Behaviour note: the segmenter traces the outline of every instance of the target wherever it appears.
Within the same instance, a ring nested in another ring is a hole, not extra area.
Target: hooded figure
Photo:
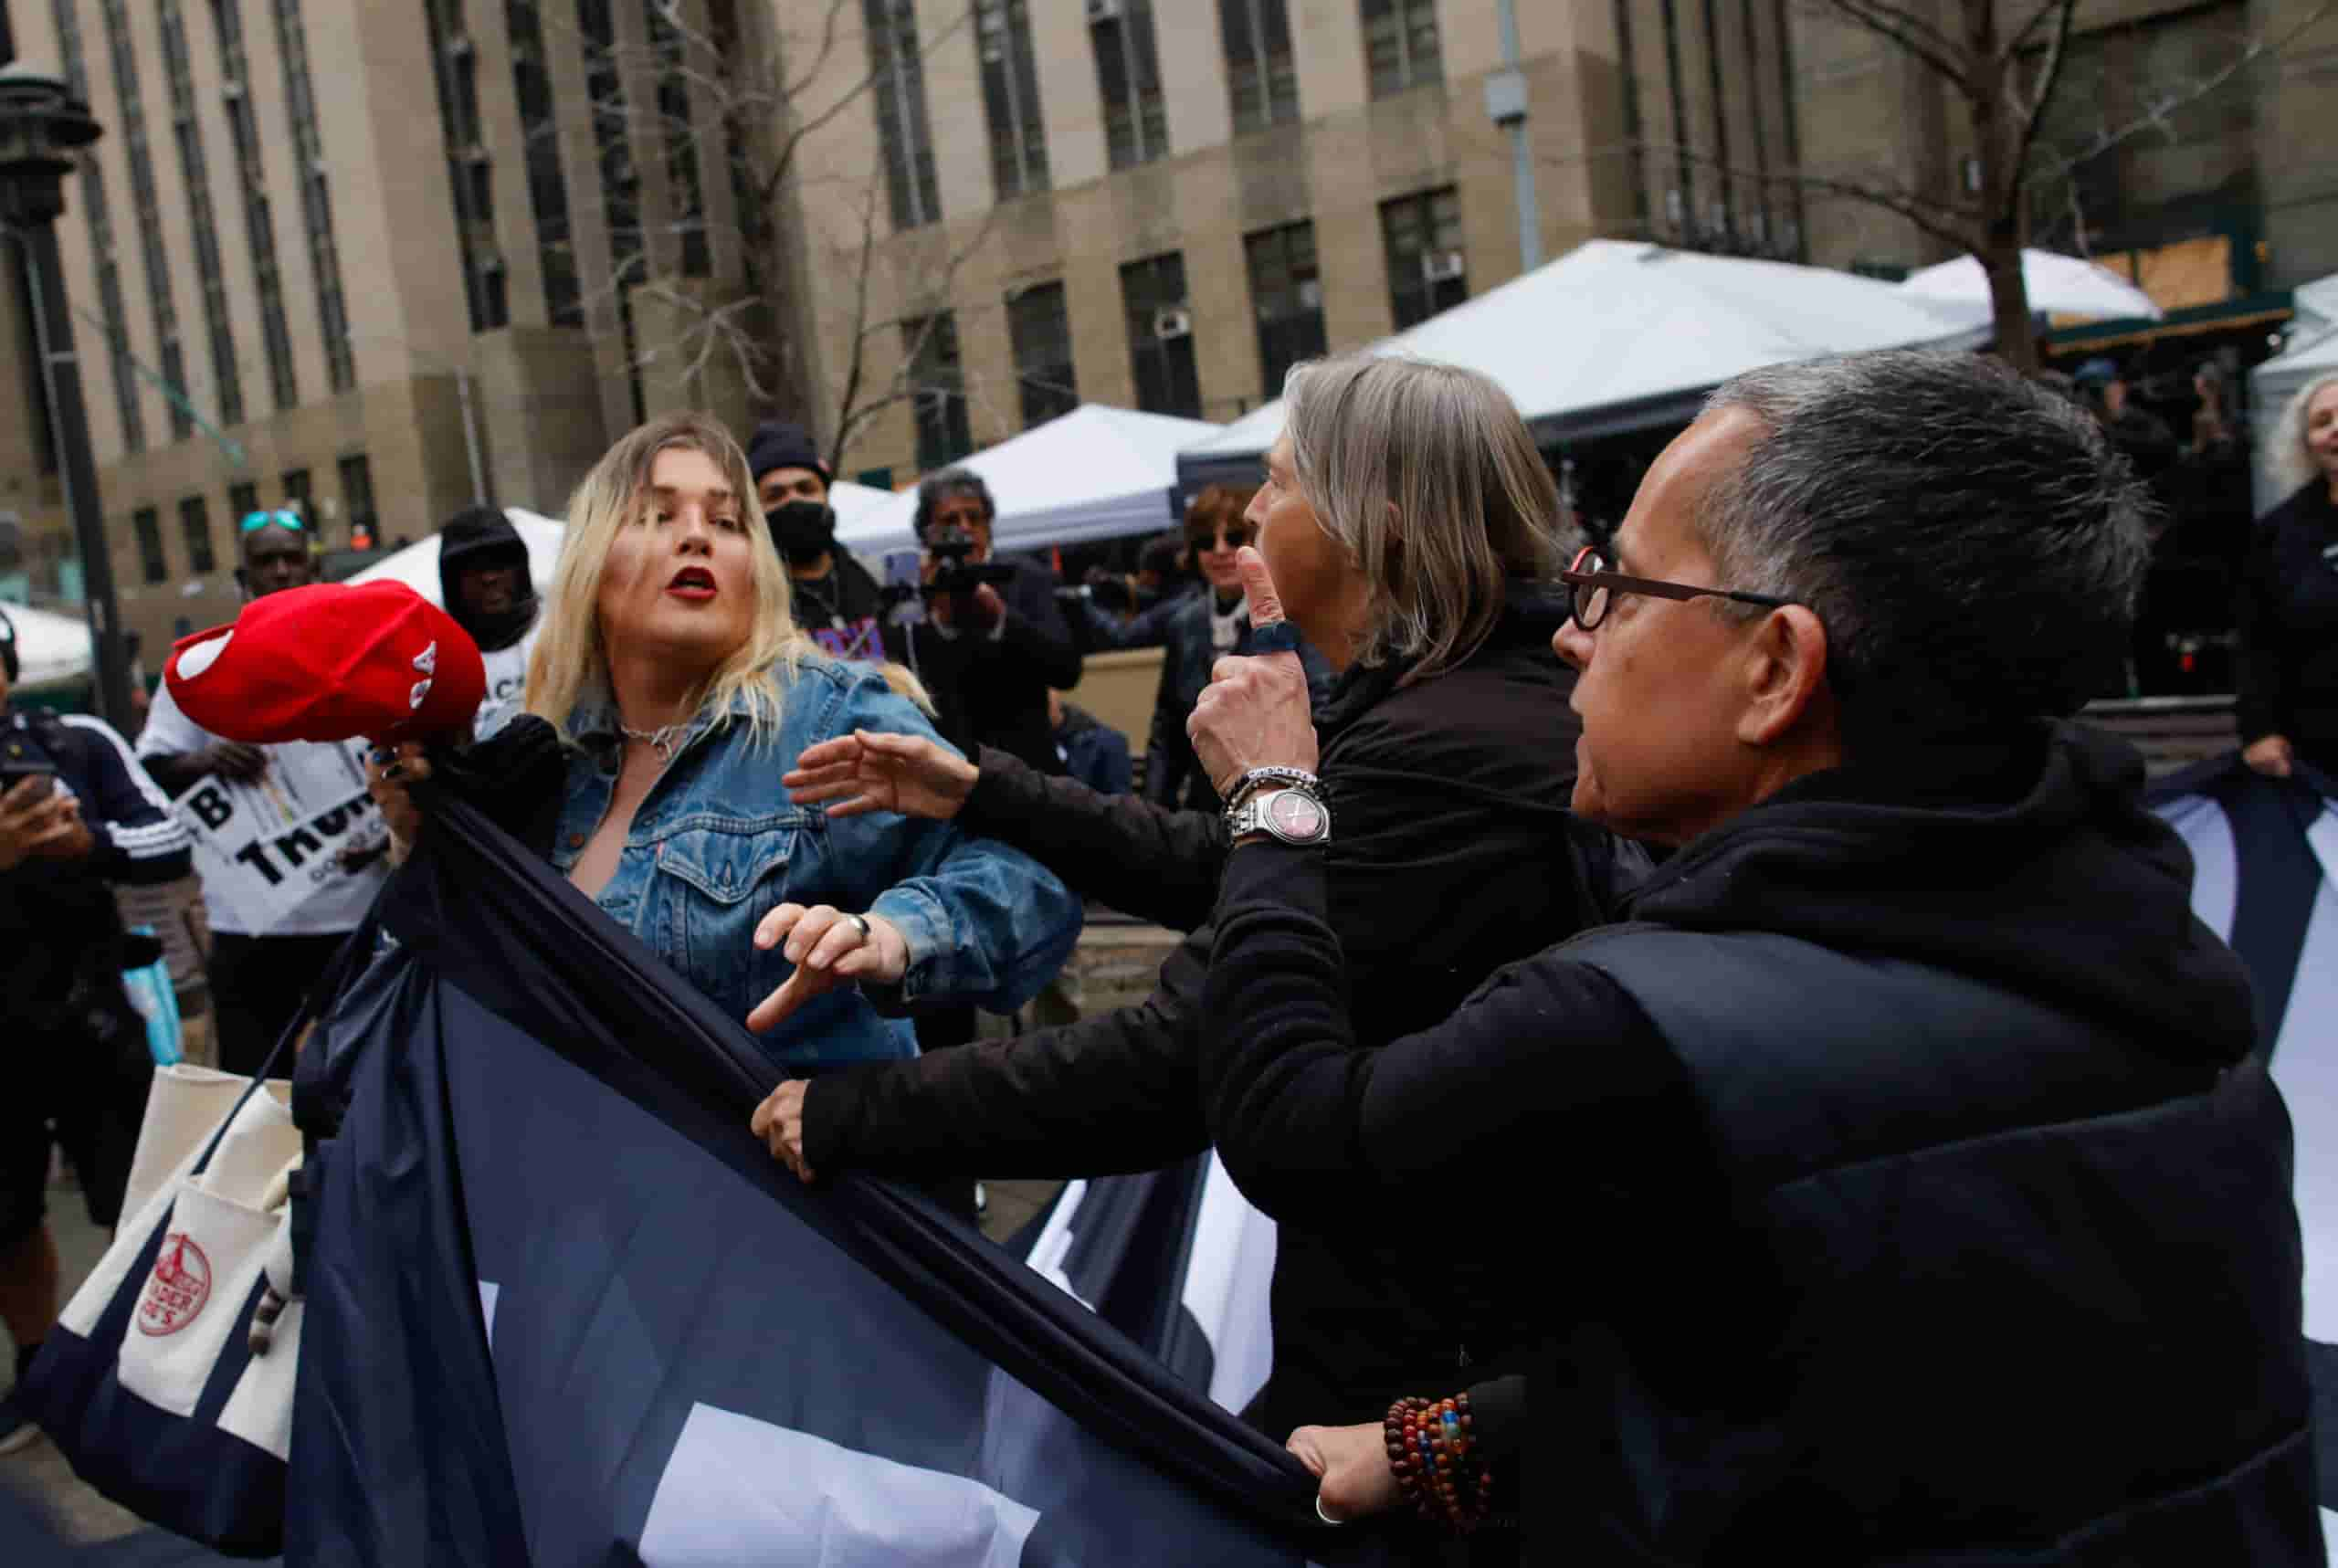
[[[528,662],[541,619],[526,545],[511,523],[497,510],[477,506],[458,513],[442,527],[439,565],[444,605],[449,615],[474,638],[485,659],[487,690],[474,727],[477,738],[484,739],[518,711],[523,699]]]

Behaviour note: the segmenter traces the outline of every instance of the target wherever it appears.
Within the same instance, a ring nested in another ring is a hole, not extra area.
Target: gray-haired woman
[[[2298,760],[2338,774],[2338,373],[2311,380],[2289,404],[2267,453],[2274,473],[2292,493],[2259,521],[2253,533],[2236,606],[2239,641],[2238,713],[2246,761],[2259,772],[2286,778]]]
[[[1505,962],[1587,924],[1612,876],[1615,843],[1569,812],[1578,725],[1566,705],[1573,679],[1547,648],[1563,604],[1544,592],[1564,549],[1556,488],[1510,399],[1486,377],[1446,365],[1355,355],[1301,367],[1288,383],[1289,425],[1248,511],[1294,624],[1341,673],[1321,712],[1320,795],[1338,816],[1324,918],[1345,950],[1371,1039],[1385,1044],[1459,1001]],[[900,1175],[1089,1176],[1164,1167],[1209,1147],[1198,1091],[1200,989],[1212,936],[1201,930],[1168,959],[1143,1006],[872,1072],[848,1071],[765,1102],[755,1125],[799,1175],[849,1164]],[[1279,1439],[1304,1422],[1377,1420],[1394,1398],[1483,1388],[1488,1429],[1516,1412],[1518,1356],[1541,1331],[1513,1312],[1524,1255],[1469,1194],[1422,1192],[1358,1205],[1349,1187],[1326,1184],[1321,1215],[1285,1230],[1273,1268],[1273,1372],[1250,1415]],[[896,736],[860,735],[807,750],[788,785],[838,816],[879,809],[940,817],[1027,849],[1088,897],[1183,931],[1205,925],[1231,840],[1227,815],[1100,796],[985,749],[969,763]],[[1247,809],[1303,829],[1307,791],[1213,779]],[[1516,1561],[1514,1534],[1479,1548]],[[1436,1136],[1436,1109],[1424,1107],[1423,1135]]]

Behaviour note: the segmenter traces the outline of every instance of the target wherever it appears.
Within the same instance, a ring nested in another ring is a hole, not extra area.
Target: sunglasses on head
[[[240,521],[239,528],[242,533],[248,534],[271,525],[281,527],[296,532],[305,531],[305,525],[297,514],[288,510],[257,510],[247,514]]]

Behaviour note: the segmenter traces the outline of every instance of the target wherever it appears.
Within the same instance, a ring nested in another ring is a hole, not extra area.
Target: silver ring
[[[1314,1499],[1314,1507],[1319,1519],[1328,1525],[1337,1526],[1345,1521],[1334,1518],[1325,1511],[1320,1489]]]
[[[861,914],[852,913],[846,916],[857,928],[862,940],[867,941],[871,936],[871,927],[867,918]]]

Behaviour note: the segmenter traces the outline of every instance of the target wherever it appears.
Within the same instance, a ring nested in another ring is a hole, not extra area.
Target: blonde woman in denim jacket
[[[711,417],[686,414],[655,420],[618,440],[579,487],[528,685],[527,711],[548,721],[565,740],[569,762],[551,858],[571,882],[765,1040],[774,1058],[794,1070],[917,1054],[901,1006],[968,1003],[1008,1011],[1032,997],[1067,958],[1081,925],[1080,906],[1056,877],[1019,852],[939,824],[890,816],[837,820],[792,804],[778,781],[805,746],[863,728],[935,737],[924,715],[870,667],[829,659],[799,633],[789,613],[787,584],[738,447]],[[428,766],[410,746],[375,786],[395,837],[410,840],[420,823],[403,785]]]

